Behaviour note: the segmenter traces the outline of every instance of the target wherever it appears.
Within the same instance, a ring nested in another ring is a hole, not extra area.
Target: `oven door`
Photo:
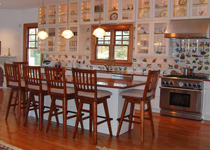
[[[198,113],[201,113],[202,96],[202,92],[201,90],[187,89],[180,88],[164,87],[159,87],[161,88],[160,97],[160,108],[164,108],[169,109],[186,111]]]

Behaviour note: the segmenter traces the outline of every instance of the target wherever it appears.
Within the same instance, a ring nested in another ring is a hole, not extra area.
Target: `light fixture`
[[[42,7],[41,18],[42,30],[39,31],[38,35],[37,35],[39,39],[44,40],[48,37],[48,35],[46,31],[44,31],[44,25],[43,20],[44,22],[43,18],[44,14],[44,0],[42,0]]]
[[[98,38],[99,38],[103,37],[106,33],[105,30],[100,27],[101,25],[101,8],[102,8],[101,4],[101,0],[100,1],[100,5],[99,9],[100,7],[99,16],[99,27],[98,28],[94,30],[93,35],[94,35]]]
[[[62,32],[61,36],[65,38],[65,39],[69,39],[73,37],[74,36],[73,32],[69,29],[69,0],[67,0],[67,29]]]

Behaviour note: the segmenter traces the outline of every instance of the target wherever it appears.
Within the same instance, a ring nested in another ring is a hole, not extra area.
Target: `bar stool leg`
[[[28,103],[27,104],[26,113],[24,121],[24,124],[23,124],[25,127],[28,116],[30,106],[31,100],[31,92],[29,95]]]
[[[76,134],[78,127],[79,121],[82,120],[81,116],[82,106],[83,108],[83,103],[84,102],[80,101],[78,109],[77,118],[76,120],[75,127],[73,135],[73,140],[76,136]]]
[[[140,128],[141,132],[141,143],[145,142],[144,141],[144,127],[145,121],[144,123],[145,111],[145,102],[144,101],[140,101],[140,126],[141,130]]]
[[[151,102],[150,100],[147,104],[147,108],[150,110],[148,111],[150,120],[151,128],[153,137],[155,137],[154,126],[152,114],[151,103]]]
[[[17,117],[18,121],[17,119],[18,126],[20,124],[21,112],[21,90],[18,90],[18,119]]]
[[[97,142],[97,102],[93,102],[93,125],[94,139],[94,143],[96,146]]]
[[[121,116],[120,121],[118,128],[117,135],[116,136],[118,137],[121,129],[124,117],[127,107],[128,103],[127,99],[125,99],[123,108]]]
[[[63,99],[63,137],[66,137],[67,135],[67,99],[65,96]]]
[[[46,132],[48,132],[51,121],[53,111],[55,108],[55,99],[52,95],[51,100],[53,101],[51,103],[50,110],[49,114],[47,127]]]
[[[43,115],[43,98],[42,100],[43,97],[41,93],[38,94],[39,108],[39,128],[40,132],[42,129]]]
[[[108,128],[109,128],[110,136],[112,136],[112,132],[110,120],[108,108],[107,102],[106,99],[103,103],[106,116]]]
[[[78,111],[79,104],[78,99],[75,98],[75,102],[77,111]],[[84,130],[84,128],[82,120],[80,121],[81,129]]]
[[[133,115],[134,111],[134,106],[135,104],[131,102],[130,112],[129,121],[130,119],[128,131],[130,131],[132,126]]]
[[[89,106],[89,110],[91,110],[90,113],[89,126],[89,131],[92,132],[92,128],[93,120],[93,113],[92,109],[93,111],[92,106],[92,102]]]
[[[10,106],[11,104],[14,91],[15,90],[11,89],[8,103],[6,115],[5,120],[7,120],[10,108]]]

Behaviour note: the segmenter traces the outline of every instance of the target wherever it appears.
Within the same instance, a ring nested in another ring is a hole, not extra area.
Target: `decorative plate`
[[[197,15],[200,16],[205,15],[205,10],[203,9],[201,9],[197,11]]]
[[[161,17],[167,17],[167,10],[162,10],[159,15]]]
[[[139,33],[140,32],[142,35],[144,32],[144,27],[140,27]]]
[[[110,20],[117,20],[118,16],[118,14],[116,13],[112,13],[110,17]]]
[[[145,31],[148,35],[149,33],[149,27],[146,27]]]
[[[178,15],[176,16],[186,16],[187,14],[187,10],[184,8],[179,8],[181,9],[177,10],[176,14]]]
[[[181,5],[185,5],[187,2],[187,0],[179,0],[178,4]]]

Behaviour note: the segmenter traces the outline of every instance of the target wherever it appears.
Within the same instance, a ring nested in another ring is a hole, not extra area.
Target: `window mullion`
[[[109,59],[114,60],[114,53],[115,39],[115,31],[113,28],[111,31],[111,40],[110,49],[109,53],[110,51],[109,58]]]

